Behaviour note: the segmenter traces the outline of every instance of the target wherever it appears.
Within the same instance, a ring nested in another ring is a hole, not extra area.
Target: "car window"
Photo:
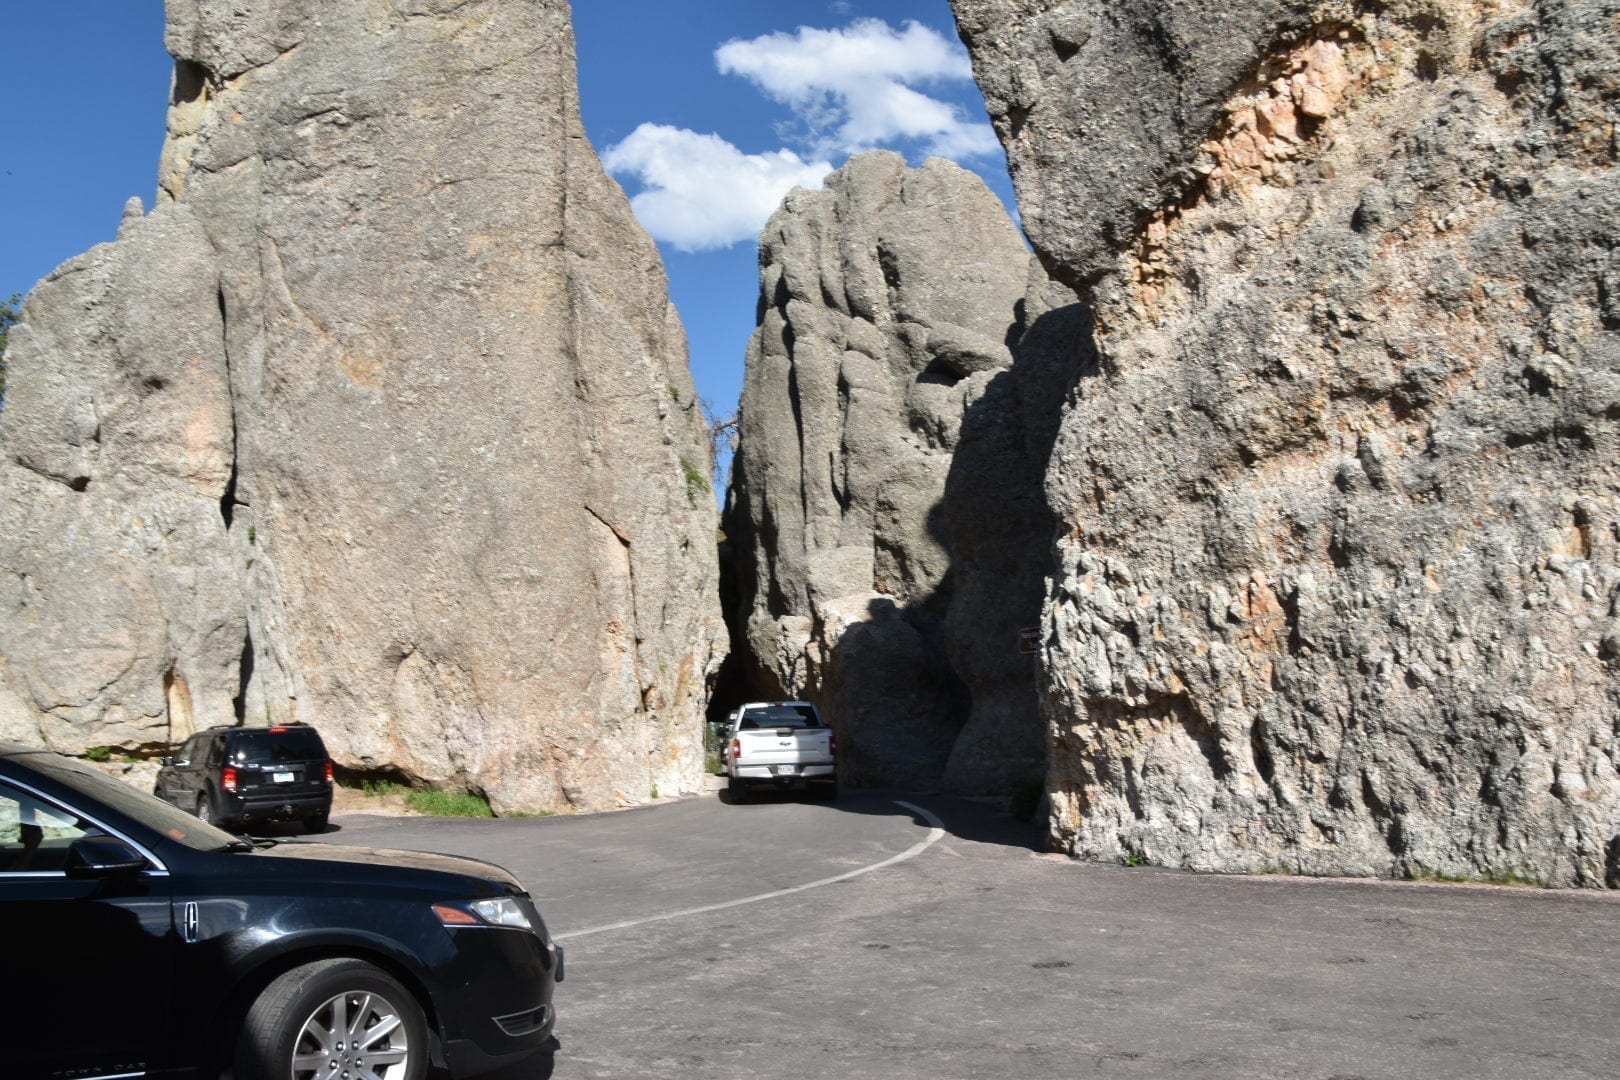
[[[324,744],[315,730],[306,728],[295,728],[240,731],[233,733],[230,757],[236,764],[272,764],[326,759]]]
[[[819,728],[824,726],[816,709],[808,704],[792,705],[774,705],[751,708],[744,711],[739,727],[744,730],[766,728],[788,727],[795,728]]]
[[[70,811],[0,781],[0,874],[63,870],[69,845],[83,836],[105,835],[103,831]]]
[[[31,755],[27,764],[74,791],[108,806],[173,841],[197,850],[220,850],[238,843],[236,837],[142,791],[74,761],[48,755]]]

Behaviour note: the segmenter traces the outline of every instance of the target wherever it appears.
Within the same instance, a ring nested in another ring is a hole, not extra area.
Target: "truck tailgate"
[[[741,752],[737,758],[739,765],[819,764],[834,761],[830,743],[831,732],[829,728],[802,729],[780,728],[776,729],[742,730],[735,734]]]

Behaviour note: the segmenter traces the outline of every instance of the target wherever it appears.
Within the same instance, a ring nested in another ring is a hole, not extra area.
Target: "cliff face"
[[[1052,745],[1053,837],[1070,853],[1211,869],[1523,878],[1554,884],[1620,885],[1620,621],[1620,265],[1617,261],[1620,5],[1601,1],[1360,3],[953,0],[1012,167],[1028,231],[1048,269],[1095,305],[1099,369],[1076,390],[1046,480],[1060,521],[1059,568],[1046,610],[1042,697]]]
[[[1027,463],[1012,351],[1030,320],[1022,305],[1031,258],[998,200],[971,174],[937,158],[914,171],[893,153],[857,156],[819,191],[795,191],[766,228],[761,243],[761,318],[748,354],[731,524],[739,550],[741,608],[754,692],[771,697],[806,694],[821,701],[842,738],[849,782],[983,789],[1042,772],[1044,757],[1035,705],[1032,661],[1018,652],[1018,620],[1036,618],[1041,565],[1018,560],[1029,536],[1045,549],[1051,526],[1038,490],[1039,467]]]
[[[15,397],[5,416],[6,579],[17,598],[4,614],[3,711],[7,731],[63,747],[164,743],[208,723],[299,719],[320,725],[340,764],[481,789],[499,809],[594,806],[699,786],[701,706],[720,631],[712,557],[715,522],[703,430],[659,256],[592,152],[580,125],[569,9],[563,0],[390,4],[170,0],[167,44],[178,60],[158,209],[118,241],[62,268],[28,299],[12,357]],[[123,628],[92,649],[77,636],[85,625]]]

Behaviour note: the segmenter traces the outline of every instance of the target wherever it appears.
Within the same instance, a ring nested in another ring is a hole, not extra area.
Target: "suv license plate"
[[[778,775],[794,775],[795,771],[795,766],[791,765],[778,765],[776,771]]]
[[[273,775],[273,782],[278,783],[289,783],[293,782],[295,778],[293,772],[275,772]]]

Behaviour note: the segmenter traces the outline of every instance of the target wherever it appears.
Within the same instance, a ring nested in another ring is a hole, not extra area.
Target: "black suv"
[[[262,728],[214,727],[188,738],[177,755],[163,757],[154,792],[159,798],[208,822],[234,831],[268,821],[300,821],[310,833],[325,831],[332,802],[333,773],[331,760],[317,731],[306,724]]]
[[[0,924],[8,928],[3,947],[4,1042],[0,1072],[6,1079],[214,1076],[231,1066],[236,1080],[421,1080],[432,1063],[463,1077],[525,1058],[547,1046],[554,1021],[552,993],[564,961],[524,886],[499,866],[454,856],[340,847],[318,842],[241,840],[79,762],[0,742]]]

